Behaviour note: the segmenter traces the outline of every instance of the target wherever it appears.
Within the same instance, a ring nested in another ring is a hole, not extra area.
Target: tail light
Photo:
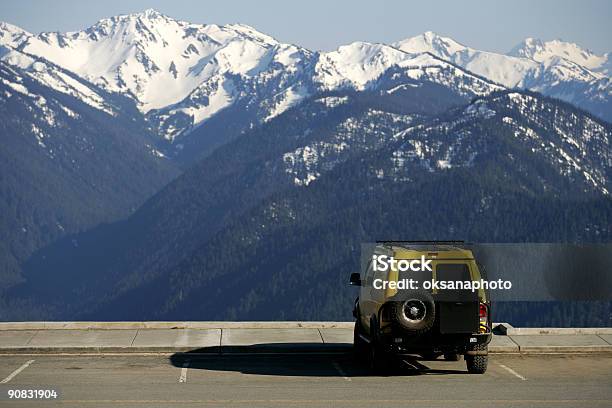
[[[479,333],[486,333],[489,331],[488,324],[488,305],[484,303],[480,303],[479,306]]]
[[[480,303],[479,308],[479,315],[481,319],[487,317],[487,308],[486,304],[482,303]]]

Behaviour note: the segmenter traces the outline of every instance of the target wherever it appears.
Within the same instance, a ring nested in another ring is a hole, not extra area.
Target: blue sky
[[[42,1],[19,0],[3,2],[0,12],[0,20],[9,22],[36,33],[42,31],[72,31],[84,28],[104,17],[154,8],[172,17],[199,23],[246,23],[280,40],[319,50],[329,50],[353,41],[392,42],[431,30],[476,48],[494,51],[506,52],[527,36],[549,40],[559,38],[577,43],[599,53],[612,51],[612,0],[569,1],[565,0],[456,1],[396,1],[392,0],[370,1],[316,0],[302,1],[260,0],[242,1],[220,0],[211,1],[107,0],[94,2],[69,0]]]

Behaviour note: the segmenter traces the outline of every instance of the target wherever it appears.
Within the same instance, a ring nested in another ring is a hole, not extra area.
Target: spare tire
[[[391,314],[394,321],[409,334],[421,334],[430,330],[433,326],[435,318],[435,305],[432,297],[430,293],[425,291],[411,291],[406,300],[396,301],[392,303],[391,310]]]

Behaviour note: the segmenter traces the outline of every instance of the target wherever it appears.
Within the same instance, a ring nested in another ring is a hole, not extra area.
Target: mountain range
[[[475,74],[501,87],[527,89],[567,101],[585,109],[608,121],[612,120],[610,73],[610,53],[599,55],[573,44],[557,40],[545,42],[529,38],[505,55],[477,50],[430,32],[389,45],[357,42],[330,52],[319,52],[280,42],[246,25],[232,24],[223,26],[195,24],[173,19],[153,10],[104,19],[88,28],[78,32],[32,34],[6,23],[0,23],[0,44],[8,49],[2,59],[14,65],[28,65],[28,55],[49,61],[111,93],[119,93],[130,98],[160,138],[172,142],[167,149],[177,155],[194,131],[224,110],[238,104],[246,117],[240,131],[269,119],[317,92],[344,89],[376,89],[378,77],[391,68],[404,67],[407,74],[416,77],[447,69],[450,63],[470,75]],[[45,84],[58,88],[56,80],[39,76]],[[496,85],[480,85],[477,93],[487,93]],[[206,131],[197,132],[192,138],[206,137]]]
[[[0,167],[0,234],[0,319],[348,319],[352,294],[344,282],[358,258],[359,242],[378,239],[465,239],[484,242],[541,241],[608,241],[612,235],[611,156],[610,54],[598,55],[567,42],[527,39],[507,54],[480,51],[430,32],[392,44],[356,42],[326,53],[282,43],[246,25],[204,25],[175,20],[153,10],[105,19],[80,32],[34,34],[0,22]]]

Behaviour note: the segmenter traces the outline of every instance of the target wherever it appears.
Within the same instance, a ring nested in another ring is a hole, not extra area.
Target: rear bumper
[[[486,350],[472,350],[477,346],[489,344],[492,338],[492,334],[488,333],[482,334],[457,333],[447,334],[432,333],[418,336],[404,336],[401,332],[393,331],[391,333],[383,334],[379,338],[383,346],[398,352],[416,353],[429,352],[452,352],[460,354],[477,355],[486,355]]]

